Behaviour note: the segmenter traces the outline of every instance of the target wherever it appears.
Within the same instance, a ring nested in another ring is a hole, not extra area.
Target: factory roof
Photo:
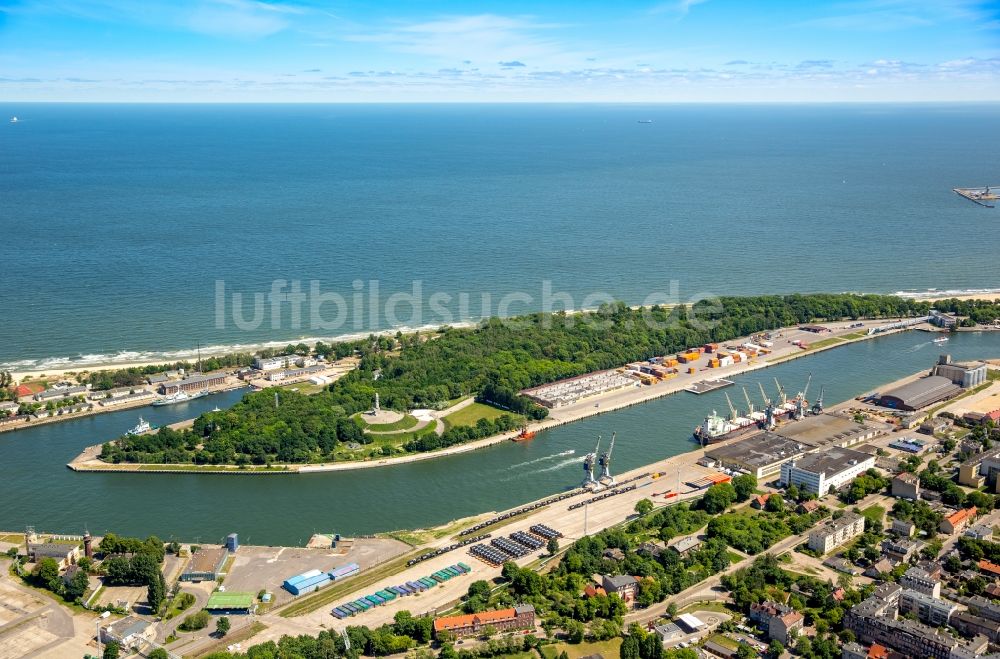
[[[208,548],[202,547],[193,554],[190,563],[186,572],[191,573],[203,573],[214,572],[221,567],[224,560],[228,555],[228,550],[224,547],[212,547]]]
[[[860,463],[873,460],[873,456],[854,450],[837,447],[829,447],[823,451],[808,454],[794,462],[795,469],[812,473],[831,475],[840,473]]]
[[[806,417],[779,429],[776,434],[789,438],[811,447],[823,447],[833,444],[838,445],[855,444],[875,434],[878,428],[868,423],[858,423],[851,418],[831,413],[825,413]]]
[[[888,397],[899,399],[905,406],[918,409],[953,396],[962,391],[961,387],[953,383],[950,379],[940,376],[928,376],[903,385],[882,394],[883,398]]]
[[[110,636],[121,639],[125,639],[143,632],[153,623],[131,615],[114,622],[105,629]]]
[[[757,467],[783,462],[803,453],[807,447],[793,439],[771,432],[763,432],[727,445],[709,447],[706,451],[706,455],[715,459],[736,462]]]

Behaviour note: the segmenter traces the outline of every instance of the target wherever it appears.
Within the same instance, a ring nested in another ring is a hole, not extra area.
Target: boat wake
[[[533,471],[528,473],[535,474],[544,473],[558,470],[571,465],[575,465],[579,463],[578,458],[572,458],[561,461],[557,464]]]
[[[570,450],[564,451],[554,454],[538,458],[528,461],[512,465],[508,467],[509,470],[513,470],[561,457],[570,456],[575,454],[575,450],[571,449]]]

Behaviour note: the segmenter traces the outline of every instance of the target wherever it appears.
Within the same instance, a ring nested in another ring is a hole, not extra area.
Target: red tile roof
[[[477,622],[482,625],[489,624],[500,621],[513,620],[516,616],[516,612],[514,608],[490,611],[485,611],[478,613],[438,618],[434,622],[434,629],[437,631],[465,628],[471,626]]]
[[[946,518],[948,522],[955,526],[968,519],[973,519],[977,512],[977,508],[974,506],[967,509],[961,509],[950,515]]]
[[[869,659],[887,659],[890,655],[888,650],[883,646],[876,643],[869,647],[868,655]]]
[[[584,596],[589,597],[593,597],[599,595],[605,595],[607,594],[604,588],[600,586],[595,586],[589,583],[584,591]]]
[[[985,559],[981,559],[978,563],[980,570],[986,572],[993,574],[995,576],[1000,575],[1000,566]]]

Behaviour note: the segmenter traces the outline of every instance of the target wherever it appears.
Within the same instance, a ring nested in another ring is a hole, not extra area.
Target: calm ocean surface
[[[452,317],[482,315],[480,292],[493,294],[492,314],[501,295],[519,290],[534,297],[510,312],[539,308],[542,280],[572,295],[576,307],[597,290],[635,304],[677,280],[681,300],[707,293],[981,288],[1000,286],[996,231],[999,214],[958,199],[949,188],[999,182],[995,147],[988,138],[1000,121],[1000,106],[234,106],[0,105],[0,116],[17,114],[23,121],[0,126],[0,367],[56,366],[68,359],[154,358],[166,351],[351,333],[387,326],[380,310],[329,332],[294,326],[287,315],[252,332],[215,324],[216,280],[235,292],[268,292],[274,279],[314,281],[350,300],[353,281],[378,280],[382,299],[421,279],[425,305],[434,291],[452,294]],[[425,306],[417,319],[403,306],[398,317],[407,326],[446,321]],[[473,295],[467,314],[460,314],[456,299],[461,291]]]

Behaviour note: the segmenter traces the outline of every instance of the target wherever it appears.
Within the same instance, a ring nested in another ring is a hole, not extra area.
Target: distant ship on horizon
[[[10,120],[10,123],[17,123],[20,121],[18,117],[16,116],[12,116]]]
[[[643,120],[638,120],[638,123],[643,124],[652,124],[653,122],[654,121],[650,119],[647,119]]]

